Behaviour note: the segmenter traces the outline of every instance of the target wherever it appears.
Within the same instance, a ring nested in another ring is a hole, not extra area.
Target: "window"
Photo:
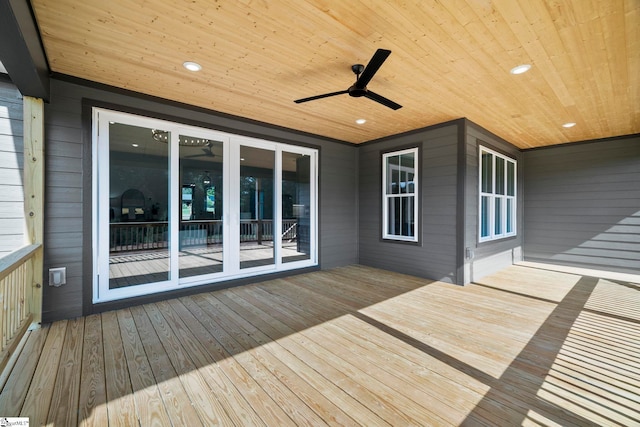
[[[93,303],[99,303],[257,275],[318,265],[317,212],[318,150],[226,133],[214,130],[99,108],[93,108],[93,248],[94,270]]]
[[[419,204],[417,199],[418,189],[418,147],[404,150],[392,152],[383,154],[383,169],[382,173],[383,193],[383,238],[388,239],[412,242],[418,242],[418,208]]]
[[[484,147],[480,147],[479,184],[480,188],[479,213],[479,241],[481,242],[499,239],[516,235],[516,161]]]

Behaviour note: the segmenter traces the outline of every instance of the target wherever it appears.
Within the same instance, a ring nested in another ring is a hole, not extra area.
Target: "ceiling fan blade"
[[[212,151],[210,147],[207,147],[209,146],[201,148],[201,149],[203,153],[201,154],[197,154],[185,156],[182,157],[184,158],[191,158],[208,157],[212,158],[216,156]]]
[[[362,73],[360,75],[357,82],[355,84],[356,87],[361,88],[365,88],[369,82],[387,58],[391,53],[391,50],[378,49],[373,56]]]
[[[382,96],[371,91],[367,91],[367,92],[364,96],[370,99],[386,106],[394,110],[398,110],[398,109],[402,108],[402,106]]]
[[[344,90],[342,91],[334,92],[310,97],[296,100],[293,102],[297,103],[301,103],[310,101],[334,96],[348,93],[348,90]]]

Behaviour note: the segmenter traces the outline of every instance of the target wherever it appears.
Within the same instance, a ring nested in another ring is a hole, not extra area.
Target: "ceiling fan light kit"
[[[299,99],[294,101],[296,103],[302,103],[315,100],[345,94],[347,94],[352,97],[365,97],[394,110],[401,108],[402,106],[381,95],[368,90],[367,85],[390,54],[391,50],[378,49],[369,62],[366,67],[361,64],[355,64],[351,66],[351,69],[356,76],[356,80],[354,84],[345,90],[318,95],[306,98]]]

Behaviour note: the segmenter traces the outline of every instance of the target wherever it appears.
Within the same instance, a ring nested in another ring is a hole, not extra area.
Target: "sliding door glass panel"
[[[179,278],[223,272],[223,200],[222,196],[223,182],[223,142],[186,135],[179,135],[180,178],[179,261]]]
[[[246,146],[240,146],[240,228],[239,232],[240,246],[240,268],[248,268],[275,264],[274,249],[274,222],[275,216],[274,193],[274,183],[275,151]]]
[[[311,156],[287,152],[282,152],[282,209],[281,246],[282,262],[284,263],[310,259],[311,251]]]
[[[170,265],[168,216],[169,206],[169,132],[111,122],[109,127],[109,288],[111,289],[169,280]],[[164,138],[153,138],[158,134],[162,134]]]

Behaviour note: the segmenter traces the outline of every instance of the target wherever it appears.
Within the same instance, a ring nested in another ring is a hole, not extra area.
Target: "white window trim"
[[[384,153],[382,157],[382,235],[384,240],[391,240],[409,242],[419,242],[419,208],[420,202],[418,197],[419,193],[419,148],[415,147],[407,149]],[[414,189],[413,194],[409,193],[394,195],[387,194],[387,158],[404,154],[414,154]],[[409,197],[413,198],[414,236],[405,236],[390,234],[388,232],[388,222],[389,218],[388,205],[388,199],[396,197]]]
[[[517,173],[517,160],[481,145],[479,146],[478,165],[478,243],[493,241],[515,236],[517,235],[517,214],[518,210],[517,203],[517,190],[518,186]],[[483,169],[482,156],[483,151],[492,155],[492,193],[482,192],[482,167]],[[495,195],[496,181],[496,157],[505,160],[504,176],[505,190],[505,195]],[[489,230],[490,232],[488,236],[482,236],[482,197],[489,197]],[[502,227],[503,233],[495,234],[495,199],[502,199],[505,203],[501,203],[502,217],[503,218]],[[508,170],[507,163],[512,163],[514,166],[514,195],[507,195],[507,176]],[[507,216],[507,200],[512,200],[513,211],[512,216],[512,232],[506,232]]]

